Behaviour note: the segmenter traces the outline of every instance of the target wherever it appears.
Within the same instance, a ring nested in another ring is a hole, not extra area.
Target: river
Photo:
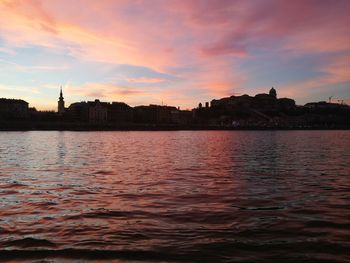
[[[0,260],[19,261],[43,260],[73,262],[77,260],[90,261],[113,261],[212,262],[277,261],[298,262],[303,261],[350,262],[350,131],[217,131],[87,132],[31,131],[26,132],[0,132]]]

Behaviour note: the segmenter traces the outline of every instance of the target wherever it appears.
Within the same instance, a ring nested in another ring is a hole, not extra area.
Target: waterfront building
[[[77,122],[88,122],[89,118],[89,113],[88,106],[87,102],[75,102],[70,105],[67,110],[67,115],[65,116],[68,116],[69,120]]]
[[[294,100],[289,98],[279,98],[278,101],[278,109],[281,111],[292,111],[296,109],[297,108],[296,104]]]
[[[193,112],[188,110],[183,110],[177,109],[171,111],[171,117],[172,121],[174,124],[183,125],[190,125],[193,121]]]
[[[142,123],[163,124],[169,124],[174,122],[172,116],[173,116],[172,112],[177,111],[177,107],[169,106],[153,105],[152,104],[148,106],[140,106],[134,107],[134,118],[135,122]]]
[[[89,122],[95,124],[102,124],[107,122],[108,112],[108,108],[107,108],[109,104],[105,102],[101,102],[97,99],[93,102],[88,102]]]
[[[129,123],[133,121],[133,108],[126,104],[127,103],[119,102],[112,102],[112,103],[108,105],[108,122],[117,123]]]
[[[272,87],[268,93],[261,93],[254,96],[250,96],[246,94],[239,96],[232,96],[219,99],[215,99],[211,101],[209,109],[203,108],[199,108],[195,109],[195,115],[200,123],[231,123],[237,120],[249,120],[252,122],[260,121],[269,122],[275,121],[278,119],[285,118],[287,114],[294,114],[297,107],[294,100],[287,98],[277,98],[277,94],[276,89]]]
[[[10,119],[8,120],[15,119],[23,119],[28,118],[29,111],[28,106],[29,105],[26,101],[18,99],[12,99],[0,98],[0,119]]]

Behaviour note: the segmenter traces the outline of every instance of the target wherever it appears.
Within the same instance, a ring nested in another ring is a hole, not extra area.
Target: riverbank
[[[0,122],[0,131],[24,131],[39,130],[48,131],[52,130],[63,131],[165,131],[188,130],[350,130],[350,125],[272,125],[268,125],[232,126],[210,125],[193,124],[191,125],[161,124],[103,124],[77,123],[55,122]]]

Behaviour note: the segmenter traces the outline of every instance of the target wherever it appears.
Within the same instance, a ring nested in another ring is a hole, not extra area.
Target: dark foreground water
[[[1,132],[0,138],[0,260],[37,262],[41,258],[50,262],[93,261],[162,261],[167,262],[192,261],[209,262],[254,261],[299,262],[303,261],[330,262],[350,262],[350,131],[198,131],[152,132],[36,132]]]

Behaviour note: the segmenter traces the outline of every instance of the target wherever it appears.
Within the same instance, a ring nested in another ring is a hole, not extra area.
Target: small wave
[[[113,174],[113,171],[104,170],[101,170],[94,172],[94,174],[103,175],[108,175]]]
[[[174,261],[189,262],[189,259],[184,255],[174,254],[170,252],[149,251],[143,250],[135,250],[130,251],[126,250],[99,250],[77,249],[70,249],[52,250],[0,250],[0,261],[6,260],[37,259],[53,259],[53,258],[70,259],[103,260],[119,259],[130,260],[141,260],[145,261],[149,260],[154,261]]]
[[[71,219],[92,218],[106,218],[119,217],[124,218],[122,217],[133,218],[139,218],[148,217],[149,216],[147,212],[141,211],[116,211],[104,209],[99,209],[99,210],[80,214],[67,216],[66,219]]]
[[[28,237],[26,238],[8,241],[3,243],[4,246],[13,247],[29,248],[30,247],[55,247],[56,245],[56,244],[52,242],[45,239],[38,239],[36,238]]]
[[[0,194],[0,195],[4,196],[17,194],[19,192],[15,190],[3,190]]]
[[[264,207],[248,207],[234,206],[235,205],[231,206],[239,209],[242,210],[243,210],[259,211],[260,210],[281,210],[286,208],[282,206],[278,206]]]
[[[25,184],[15,181],[11,181],[13,182],[10,182],[6,184],[1,185],[2,190],[3,189],[12,188],[16,188],[26,186]]]
[[[350,229],[350,223],[341,223],[324,220],[311,220],[313,221],[306,222],[306,226],[312,228],[337,228]]]

